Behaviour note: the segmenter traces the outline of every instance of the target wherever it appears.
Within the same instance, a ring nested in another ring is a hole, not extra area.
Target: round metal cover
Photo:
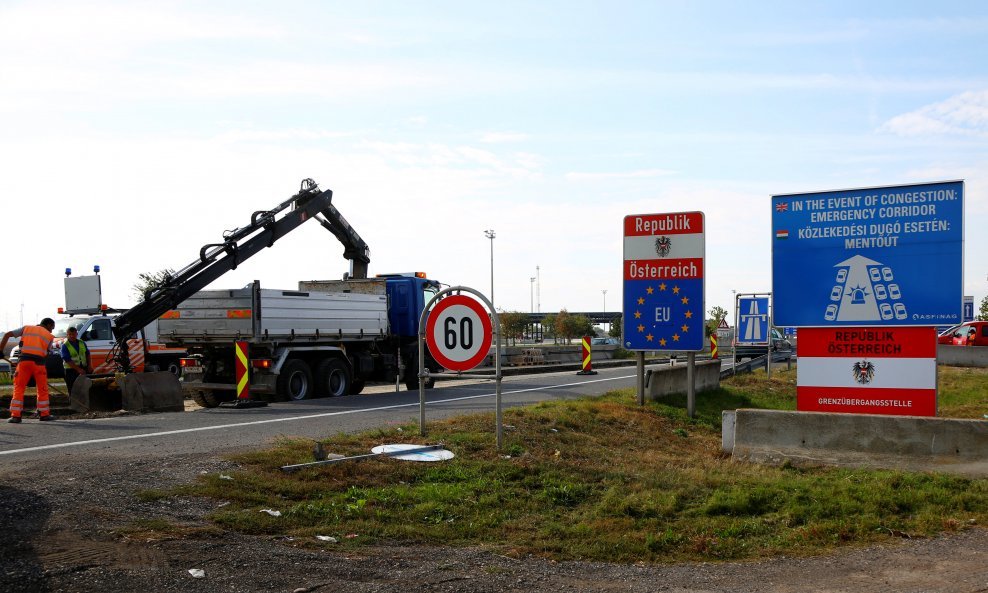
[[[393,454],[388,456],[398,459],[410,461],[427,462],[434,462],[452,459],[454,455],[451,451],[444,449],[431,449],[431,450],[408,453],[409,454]],[[372,449],[372,453],[378,454],[383,453],[388,453],[406,450],[422,449],[424,445],[410,444],[389,444],[376,446]]]

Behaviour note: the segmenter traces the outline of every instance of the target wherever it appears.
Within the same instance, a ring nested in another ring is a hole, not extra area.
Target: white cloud
[[[514,132],[488,132],[481,136],[480,141],[484,143],[495,143],[518,142],[524,141],[529,139],[529,135],[524,133]]]
[[[879,129],[902,136],[938,135],[949,134],[983,136],[988,135],[988,89],[979,91],[970,91],[951,97],[944,101],[925,106],[914,111],[893,117]]]
[[[676,171],[660,169],[647,169],[642,170],[619,172],[599,172],[595,173],[587,172],[570,172],[565,174],[565,178],[570,181],[599,181],[629,179],[653,178],[674,175]]]

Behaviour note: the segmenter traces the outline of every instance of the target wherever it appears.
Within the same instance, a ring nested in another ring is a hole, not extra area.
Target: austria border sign
[[[702,212],[629,215],[624,218],[623,324],[624,346],[630,350],[685,351],[702,351],[706,343],[704,332],[704,265],[705,249],[704,216]]]
[[[963,181],[944,182],[772,196],[774,321],[780,325],[799,327],[860,326],[924,326],[951,325],[961,323],[963,290]]]

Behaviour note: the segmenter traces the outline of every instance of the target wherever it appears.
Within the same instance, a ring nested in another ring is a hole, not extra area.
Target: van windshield
[[[66,318],[62,318],[55,321],[55,328],[52,333],[57,338],[66,338],[68,327],[74,327],[81,331],[82,326],[91,318],[87,317],[68,317]]]

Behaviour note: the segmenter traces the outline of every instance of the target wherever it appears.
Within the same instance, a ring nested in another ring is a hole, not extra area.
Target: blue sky
[[[707,213],[707,306],[730,307],[731,292],[762,292],[771,289],[770,194],[966,179],[965,292],[980,301],[988,291],[988,187],[988,6],[981,3],[875,2],[871,3],[461,2],[0,2],[0,189],[7,274],[0,290],[0,327],[31,322],[61,306],[63,269],[84,273],[101,264],[106,302],[118,307],[133,304],[131,288],[139,273],[183,266],[207,243],[291,195],[306,176],[335,191],[334,202],[372,248],[371,273],[423,270],[441,281],[490,290],[490,246],[483,229],[494,228],[495,303],[501,309],[529,311],[538,265],[541,311],[592,310],[618,308],[621,291],[621,220],[625,214],[701,210]],[[348,268],[337,243],[319,226],[304,227],[213,285],[234,288],[257,278],[267,287],[293,288],[298,280],[340,277]]]

